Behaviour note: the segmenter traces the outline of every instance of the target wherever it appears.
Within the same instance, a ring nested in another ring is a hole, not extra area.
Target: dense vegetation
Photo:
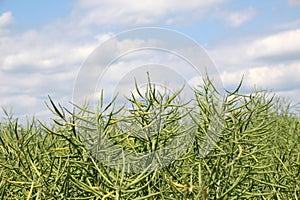
[[[113,109],[112,105],[103,105],[102,98],[96,111],[88,110],[86,106],[78,107],[71,112],[49,99],[49,108],[57,116],[52,125],[46,125],[36,120],[29,121],[22,125],[11,114],[5,111],[7,117],[0,122],[0,199],[298,199],[300,195],[300,125],[299,112],[291,108],[283,101],[263,91],[254,91],[250,94],[246,95],[239,92],[240,85],[235,92],[226,92],[224,103],[223,125],[219,139],[215,141],[214,147],[205,157],[201,157],[201,145],[209,130],[209,125],[213,119],[214,108],[212,103],[214,89],[208,80],[205,86],[195,89],[195,96],[194,100],[196,107],[192,110],[188,110],[188,104],[179,104],[176,100],[180,92],[173,95],[160,94],[150,83],[145,95],[139,92],[139,98],[132,96],[127,100],[133,105],[126,115],[117,110]],[[180,132],[194,127],[195,137],[183,155],[167,166],[153,170],[145,170],[140,173],[127,173],[124,168],[117,169],[107,166],[94,157],[92,148],[83,143],[84,137],[88,137],[88,133],[95,129],[102,131],[103,135],[115,144],[129,152],[149,152],[161,148],[175,136],[170,133]],[[128,133],[133,130],[151,131],[151,137],[134,137]],[[191,121],[183,121],[187,116]]]

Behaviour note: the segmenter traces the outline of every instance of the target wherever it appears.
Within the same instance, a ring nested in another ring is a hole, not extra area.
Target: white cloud
[[[300,86],[300,79],[298,78],[300,73],[300,62],[298,62],[291,64],[287,64],[271,65],[252,68],[248,70],[248,73],[246,73],[247,81],[247,85],[252,85],[254,84],[262,86],[270,89],[279,90],[284,90],[293,89]]]
[[[219,70],[222,71],[225,69],[230,71],[235,70],[249,66],[251,60],[253,62],[252,58],[247,55],[246,54],[247,46],[246,44],[250,42],[248,41],[244,41],[240,43],[234,42],[223,44],[219,46],[218,45],[213,49],[208,50],[208,52],[216,63],[216,65],[220,67]]]
[[[126,1],[118,0],[104,0],[100,1],[94,0],[77,0],[77,5],[82,8],[107,7],[106,8],[114,7],[119,9],[120,11],[120,8],[127,9],[131,11],[140,11],[148,13],[153,12],[158,13],[162,13],[168,11],[177,11],[184,12],[187,10],[191,10],[197,8],[209,6],[217,4],[224,2],[224,0],[210,0],[204,1],[192,0],[185,2],[180,1],[182,0],[166,0],[156,1],[146,0],[142,2],[138,0],[130,0]]]
[[[229,26],[234,28],[239,27],[250,21],[257,13],[257,10],[253,7],[248,7],[243,9],[235,10],[230,10],[218,7],[216,7],[214,11],[210,15],[219,21],[226,22]]]
[[[10,25],[13,21],[13,17],[11,12],[5,12],[1,14],[0,17],[0,29],[7,26],[8,25]]]
[[[288,0],[288,5],[291,6],[300,6],[300,1],[298,0]]]
[[[0,36],[0,93],[1,100],[0,107],[12,107],[16,116],[20,117],[24,115],[31,115],[35,113],[39,115],[45,115],[47,109],[44,103],[47,99],[48,94],[57,101],[67,106],[72,99],[72,93],[76,76],[81,65],[92,51],[102,42],[98,39],[104,38],[106,34],[98,34],[96,38],[91,37],[85,38],[81,35],[77,36],[76,27],[69,26],[68,28],[62,26],[58,23],[53,24],[49,24],[43,28],[35,30],[29,30],[19,33],[12,33],[4,36]],[[70,25],[66,20],[66,26]],[[0,110],[0,117],[3,114]]]
[[[86,45],[80,46],[69,44],[54,44],[45,49],[41,46],[31,48],[30,49],[28,45],[28,50],[25,51],[22,49],[27,47],[22,45],[19,50],[2,56],[3,58],[1,63],[3,71],[8,71],[18,73],[23,71],[32,72],[36,71],[43,72],[56,71],[56,70],[60,71],[63,69],[69,68],[71,66],[77,65],[83,61],[92,51],[95,47],[95,45]]]
[[[192,0],[188,1],[174,0],[162,0],[160,1],[146,0],[142,2],[135,0],[124,1],[120,0],[106,0],[102,1],[92,0],[77,0],[77,11],[74,12],[74,16],[81,16],[78,22],[83,25],[109,25],[107,26],[116,25],[132,26],[141,25],[146,25],[158,23],[163,23],[167,24],[174,23],[174,20],[184,18],[185,23],[195,20],[190,16],[198,17],[210,8],[225,2],[229,0],[212,0],[204,1]],[[168,18],[171,14],[172,19]]]
[[[0,37],[5,37],[3,36],[8,35],[10,34],[10,30],[8,28],[11,23],[12,25],[13,19],[13,17],[11,12],[5,12],[1,14],[0,15]]]
[[[4,31],[10,30],[6,27],[13,22],[12,12],[3,13],[0,17],[0,86],[1,106],[13,106],[17,111],[24,114],[39,113],[44,116],[46,114],[44,103],[49,93],[57,101],[64,105],[71,101],[74,83],[79,68],[88,56],[98,45],[114,35],[112,32],[106,32],[107,28],[125,28],[129,26],[157,24],[175,24],[179,21],[187,24],[191,20],[197,20],[213,7],[230,0],[212,0],[206,1],[192,0],[188,1],[174,0],[151,1],[147,0],[142,2],[135,0],[126,1],[116,0],[77,0],[76,8],[70,17],[47,25],[38,30],[30,30],[17,34],[7,34],[3,36]],[[259,37],[238,43],[234,43],[219,47],[209,53],[217,62],[220,66],[224,66],[224,70],[220,70],[225,85],[236,85],[243,73],[247,75],[246,85],[250,88],[255,83],[271,89],[276,88],[283,93],[292,87],[296,88],[299,84],[297,76],[300,72],[298,62],[285,64],[281,59],[276,66],[260,61],[259,58],[298,53],[300,48],[299,30],[295,29],[263,37]],[[251,8],[242,11],[226,14],[226,18],[232,26],[240,26],[251,19],[255,14],[255,10]],[[119,48],[138,47],[145,45],[146,41],[136,40],[129,40],[119,43]],[[128,72],[121,69],[131,62],[126,62],[109,72],[107,77],[114,81],[116,76]],[[165,56],[165,63],[174,66],[183,64]],[[145,60],[137,59],[131,56],[133,66],[145,64]],[[163,63],[159,58],[150,56],[153,63],[158,62]],[[200,79],[195,78],[189,83],[194,84],[200,83]],[[299,96],[292,92],[291,97]],[[150,44],[157,41],[147,41]]]
[[[114,37],[114,34],[110,32],[109,33],[103,34],[98,34],[94,37],[99,41],[97,42],[102,43],[108,40],[113,37]]]
[[[242,11],[236,11],[228,14],[228,20],[231,26],[236,27],[240,26],[247,22],[251,20],[251,18],[255,16],[256,12],[257,11],[253,8],[251,7],[246,10]]]
[[[290,30],[271,35],[257,40],[251,44],[246,53],[250,56],[258,58],[258,57],[271,56],[285,55],[293,53],[298,53],[299,56],[300,54],[300,29],[293,29],[295,30]]]
[[[300,80],[297,75],[300,74],[300,62],[296,62],[292,64],[267,65],[254,67],[243,70],[237,70],[230,72],[225,71],[221,73],[221,77],[224,83],[228,86],[235,86],[241,79],[244,74],[244,89],[250,90],[256,85],[264,88],[276,91],[285,91],[291,89],[299,88],[300,84]]]
[[[296,29],[300,27],[300,19],[295,19],[297,20],[293,20],[282,24],[277,25],[276,28],[278,31],[283,30],[292,29]]]
[[[73,90],[74,84],[78,70],[81,65],[90,54],[100,43],[105,41],[113,35],[112,33],[96,34],[91,36],[95,40],[86,40],[83,38],[78,42],[76,37],[72,38],[66,36],[65,40],[59,38],[57,41],[57,36],[52,33],[47,31],[49,29],[33,30],[27,31],[23,33],[0,38],[0,49],[2,53],[0,56],[0,90],[1,102],[0,106],[12,107],[19,112],[27,114],[38,113],[42,114],[46,113],[44,103],[47,99],[48,94],[55,97],[55,100],[63,104],[68,104],[68,101],[72,101]],[[145,57],[138,54],[132,54],[132,56],[126,57],[125,62],[120,68],[112,68],[111,74],[108,74],[109,81],[114,81],[118,75],[120,77],[128,72],[128,64],[139,66],[150,62],[162,64],[161,57],[156,57],[147,53],[149,60],[145,61]],[[134,49],[145,46],[151,46],[158,42],[150,39],[148,40],[128,39],[123,41],[115,41],[117,45],[117,51],[121,51],[128,49]],[[164,55],[165,64],[175,65],[179,65],[178,61]],[[58,30],[57,35],[65,34],[54,24],[52,28]],[[107,49],[107,54],[110,54],[111,49]],[[25,101],[18,104],[19,101]]]
[[[286,97],[290,97],[294,101],[299,102],[300,94],[295,92],[300,88],[300,81],[299,77],[300,71],[300,29],[293,29],[271,34],[264,36],[259,36],[222,45],[213,50],[209,51],[212,56],[216,61],[218,67],[221,72],[221,77],[225,86],[234,89],[244,74],[244,83],[243,87],[245,91],[251,91],[254,85],[283,94],[290,94]]]
[[[292,60],[299,60],[300,50],[300,29],[293,29],[262,36],[257,36],[255,37],[238,39],[229,41],[225,44],[220,45],[216,48],[209,51],[210,54],[220,66],[226,66],[226,68],[231,70],[236,69],[236,67],[242,68],[245,67],[261,65],[265,63],[275,63],[273,62],[281,63],[285,61]]]
[[[71,101],[72,95],[73,84],[76,77],[76,71],[74,72],[70,70],[66,72],[53,72],[53,74],[42,74],[37,71],[36,72],[26,73],[21,74],[0,72],[0,90],[1,102],[0,106],[9,108],[12,107],[17,117],[23,117],[44,111],[47,109],[44,103],[47,99],[47,95],[49,95],[57,101],[68,107],[68,101]],[[0,112],[0,117],[2,114]]]
[[[288,91],[282,91],[276,92],[276,96],[277,95],[281,97],[285,97],[288,101],[290,101],[294,104],[300,103],[298,102],[300,102],[299,100],[300,88],[296,88],[298,89],[286,90]],[[299,107],[300,104],[298,104],[298,109]],[[299,108],[298,111],[300,111]]]

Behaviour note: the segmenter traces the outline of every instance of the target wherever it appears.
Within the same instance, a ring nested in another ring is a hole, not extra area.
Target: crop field
[[[92,111],[88,105],[77,105],[72,112],[50,98],[47,105],[53,113],[53,124],[45,124],[36,119],[20,125],[9,111],[3,109],[6,116],[0,123],[0,199],[7,199],[137,199],[270,199],[300,199],[300,110],[267,92],[254,90],[250,95],[240,93],[241,82],[235,91],[226,91],[222,112],[219,116],[221,129],[218,138],[211,138],[212,149],[203,156],[203,144],[211,132],[210,125],[216,120],[214,115],[216,111],[214,97],[216,92],[211,82],[207,80],[205,85],[194,89],[194,97],[189,104],[179,102],[180,91],[174,94],[160,93],[150,82],[145,93],[136,88],[138,96],[127,97],[131,106],[126,113],[113,107],[113,102],[105,105],[103,99],[104,91],[96,108]],[[182,140],[186,139],[192,132],[194,136],[185,151],[168,165],[151,170],[138,160],[131,165],[120,164],[114,168],[97,158],[101,144],[94,142],[102,136],[110,140],[114,145],[131,153],[155,152],[170,143],[177,133],[184,133]],[[146,132],[152,134],[140,136]],[[132,174],[132,170],[141,170]]]

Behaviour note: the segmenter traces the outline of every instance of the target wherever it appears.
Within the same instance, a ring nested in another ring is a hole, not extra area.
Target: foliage
[[[217,135],[218,139],[213,139],[214,147],[207,155],[201,158],[202,145],[210,131],[209,126],[215,119],[214,113],[216,108],[212,105],[215,91],[210,80],[202,87],[196,87],[192,107],[187,102],[180,104],[177,100],[180,92],[173,94],[164,94],[157,91],[150,83],[144,95],[137,89],[139,97],[132,95],[128,100],[132,105],[131,109],[114,110],[113,103],[104,106],[103,97],[99,100],[99,106],[95,111],[88,109],[88,105],[78,106],[72,112],[53,102],[51,98],[49,108],[57,117],[52,125],[46,125],[35,120],[29,121],[25,125],[21,125],[5,110],[7,118],[0,123],[0,193],[1,199],[297,199],[300,195],[300,122],[299,116],[291,111],[283,102],[263,91],[255,91],[248,95],[238,92],[241,85],[233,92],[226,91],[223,107],[224,111],[221,134]],[[127,167],[112,168],[97,160],[93,155],[102,146],[86,143],[97,140],[104,136],[120,148],[132,153],[151,152],[162,148],[174,138],[174,134],[188,132],[192,130],[196,133],[194,138],[187,149],[182,155],[169,165],[152,171],[146,169],[140,173],[129,173]],[[101,136],[90,133],[94,130],[101,131]]]

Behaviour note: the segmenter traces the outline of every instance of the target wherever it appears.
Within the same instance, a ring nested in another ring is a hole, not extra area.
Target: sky
[[[51,115],[45,104],[48,100],[48,95],[56,101],[67,107],[72,100],[75,82],[82,66],[91,53],[104,42],[122,32],[133,29],[145,27],[156,27],[174,30],[190,38],[203,47],[215,64],[225,89],[232,90],[237,86],[242,77],[244,77],[242,91],[246,93],[252,92],[254,87],[265,89],[289,100],[296,105],[300,100],[300,0],[266,0],[262,1],[212,0],[201,1],[197,0],[182,1],[178,0],[162,0],[158,1],[148,0],[141,1],[133,0],[124,1],[120,0],[29,0],[25,1],[9,0],[0,0],[0,107],[11,109],[16,117],[23,119],[34,116],[41,119],[48,119]],[[121,45],[138,47],[148,41],[140,42],[129,40]],[[125,76],[121,70],[115,70],[111,77],[116,74],[120,77]],[[175,62],[170,59],[169,65]],[[1,112],[0,117],[5,117]]]

